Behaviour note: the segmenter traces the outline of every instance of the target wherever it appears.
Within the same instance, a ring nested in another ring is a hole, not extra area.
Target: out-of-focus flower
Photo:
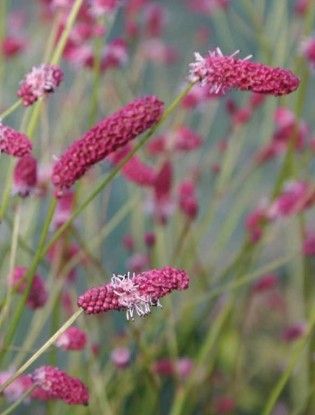
[[[136,253],[127,259],[127,262],[126,267],[132,272],[138,273],[143,271],[148,267],[149,263],[149,259],[147,255],[147,254],[140,253]]]
[[[192,10],[196,12],[204,14],[205,13],[209,14],[210,15],[213,13],[218,9],[227,9],[229,5],[231,0],[188,0],[188,7]]]
[[[176,48],[172,46],[167,44],[160,39],[148,39],[143,42],[141,46],[141,50],[143,54],[146,59],[155,63],[166,65],[172,64],[177,61],[178,56],[178,52]]]
[[[3,393],[6,399],[10,402],[14,402],[18,400],[23,394],[33,386],[32,378],[28,375],[23,375],[14,380],[11,384],[6,387]],[[11,377],[13,373],[9,371],[0,372],[0,386],[4,383]],[[30,398],[25,398],[26,402]]]
[[[300,81],[290,70],[282,68],[273,68],[263,64],[250,61],[248,57],[241,59],[234,58],[237,52],[229,56],[224,56],[218,47],[210,53],[205,59],[198,53],[195,54],[195,62],[190,64],[190,69],[189,80],[194,83],[199,82],[203,85],[207,85],[212,93],[224,92],[230,89],[237,89],[278,96],[289,94],[297,89]]]
[[[0,47],[1,53],[5,58],[9,58],[17,56],[19,54],[24,51],[26,46],[26,42],[22,39],[20,37],[12,36],[6,36],[2,41]]]
[[[151,248],[155,245],[156,239],[156,237],[154,233],[152,232],[146,232],[144,238],[145,245],[149,248]]]
[[[140,158],[136,155],[133,155],[128,161],[121,169],[121,173],[127,180],[136,184],[140,186],[152,186],[154,182],[156,173],[154,168],[148,164],[142,162]],[[123,148],[118,150],[112,155],[110,157],[110,161],[117,164],[126,157],[131,150],[131,147],[127,145]]]
[[[64,332],[59,336],[55,343],[56,346],[65,350],[74,351],[79,351],[84,349],[86,345],[87,341],[87,336],[85,332],[79,328],[77,327],[74,326],[70,327]]]
[[[235,401],[236,400],[231,397],[226,395],[222,395],[215,398],[214,405],[214,413],[217,415],[232,415],[236,409],[236,405]]]
[[[75,196],[73,192],[72,191],[68,191],[63,194],[58,200],[54,216],[52,222],[52,228],[55,229],[63,225],[70,217],[73,211],[75,200]]]
[[[315,37],[313,36],[304,40],[301,44],[300,49],[303,55],[308,62],[312,70],[315,70]]]
[[[160,306],[159,299],[175,290],[183,290],[188,288],[189,284],[189,278],[186,272],[182,270],[167,266],[163,268],[145,271],[132,277],[129,275],[113,275],[111,283],[90,289],[78,298],[78,306],[82,308],[87,314],[95,314],[112,310],[126,310],[127,319],[133,319],[135,313],[142,317],[151,311],[151,306]]]
[[[299,339],[305,335],[307,330],[307,326],[305,322],[299,322],[289,326],[283,331],[282,336],[283,341],[287,342],[291,342],[295,341]]]
[[[119,369],[124,369],[130,365],[131,358],[131,354],[130,350],[126,347],[117,347],[112,350],[112,351],[110,355],[110,358],[113,364]]]
[[[63,73],[59,66],[55,65],[47,64],[43,64],[38,67],[33,67],[32,71],[26,75],[24,79],[21,81],[20,86],[16,95],[22,99],[23,105],[27,106],[31,105],[40,98],[50,93],[53,93],[60,84],[63,79]]]
[[[157,136],[148,144],[148,151],[150,155],[155,155],[162,154],[168,151],[172,153],[174,151],[183,152],[192,151],[198,149],[202,145],[203,141],[201,136],[196,132],[190,128],[185,126],[186,125],[181,125],[174,131]]]
[[[271,205],[268,209],[267,214],[268,218],[272,220],[296,214],[311,206],[315,201],[315,190],[310,183],[303,181],[292,181],[285,184],[283,191]]]
[[[216,99],[222,95],[222,92],[218,92],[217,94],[210,92],[208,87],[197,84],[195,84],[188,93],[182,100],[181,102],[181,106],[187,110],[198,108],[201,108],[203,104],[212,99]]]
[[[173,375],[174,371],[174,368],[173,363],[170,359],[166,358],[164,358],[156,361],[153,365],[153,371],[157,374],[161,376],[169,376]]]
[[[134,240],[131,234],[126,234],[123,236],[122,243],[123,245],[126,250],[131,251],[134,249]]]
[[[61,400],[68,404],[73,405],[77,404],[80,405],[88,405],[89,397],[89,393],[87,388],[79,379],[72,377],[58,368],[50,366],[42,366],[34,371],[32,375],[32,379],[38,386],[34,391],[43,391],[47,399],[52,399]]]
[[[178,190],[179,196],[179,206],[182,212],[191,220],[195,219],[198,213],[199,207],[196,191],[196,185],[194,181],[190,179],[184,179],[181,183]]]
[[[310,8],[311,0],[296,0],[295,2],[294,9],[296,13],[300,15],[304,15],[308,10],[309,6]]]
[[[315,256],[315,233],[313,232],[308,231],[305,238],[303,242],[303,251],[304,255],[309,256]]]
[[[48,298],[48,294],[43,278],[39,275],[34,275],[30,289],[27,300],[27,304],[29,308],[33,310],[43,307],[46,303]],[[12,288],[18,293],[23,294],[27,287],[27,283],[25,277],[27,270],[26,268],[21,266],[16,266],[9,278],[9,283]]]
[[[273,274],[266,274],[258,279],[253,285],[252,288],[253,293],[255,293],[260,294],[273,289],[278,286],[278,282],[279,282],[277,275]]]
[[[37,160],[30,155],[25,155],[18,160],[15,166],[13,174],[13,193],[17,194],[21,197],[25,197],[29,195],[33,191],[35,190],[37,183]]]
[[[22,157],[30,154],[32,150],[32,144],[28,137],[24,134],[19,132],[12,128],[1,123],[0,124],[0,152],[2,152],[15,157]]]
[[[174,363],[174,367],[176,375],[180,378],[178,379],[187,379],[190,375],[192,371],[193,367],[193,362],[190,358],[186,357],[184,357],[177,359]]]
[[[120,0],[89,0],[90,6],[90,11],[92,15],[97,17],[110,13],[114,13],[117,9],[120,4]]]
[[[145,31],[147,36],[150,37],[157,38],[161,36],[165,28],[167,20],[167,15],[165,7],[162,6],[156,2],[150,2],[144,9],[144,16],[143,18],[145,26]]]
[[[160,169],[156,175],[155,180],[153,187],[153,192],[154,192],[151,210],[156,220],[162,224],[166,224],[169,217],[172,213],[174,209],[174,204],[172,200],[171,194],[173,178],[173,170],[171,162],[167,159],[163,164]]]
[[[52,181],[57,190],[57,194],[61,195],[64,189],[68,188],[74,184],[93,165],[102,160],[111,153],[122,147],[158,122],[161,117],[164,106],[162,102],[157,98],[153,96],[149,96],[134,100],[120,110],[104,119],[86,133],[79,139],[73,142],[63,154],[53,167]]]
[[[263,202],[263,203],[248,214],[245,219],[245,227],[249,234],[251,242],[254,243],[258,242],[261,239],[263,231],[263,227],[266,222],[267,218],[267,206],[265,202]]]

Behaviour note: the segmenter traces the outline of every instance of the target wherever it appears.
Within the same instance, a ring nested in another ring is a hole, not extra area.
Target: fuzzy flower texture
[[[126,275],[114,275],[111,280],[111,283],[90,289],[78,298],[78,306],[82,308],[87,314],[96,314],[112,310],[126,310],[126,316],[128,320],[133,320],[135,313],[140,316],[144,316],[151,312],[150,306],[160,306],[159,299],[175,290],[183,290],[188,288],[189,284],[189,278],[186,272],[182,270],[167,266],[163,268],[146,271],[131,277],[129,273]]]
[[[57,190],[57,196],[62,196],[63,190],[70,187],[93,165],[102,160],[117,149],[122,147],[150,128],[159,121],[163,113],[164,105],[159,99],[154,96],[149,96],[140,98],[134,100],[118,111],[111,115],[101,121],[87,132],[80,138],[72,143],[55,164],[53,168],[52,181]]]
[[[210,51],[208,56],[204,59],[199,53],[195,53],[195,62],[190,64],[190,71],[189,78],[190,82],[199,82],[204,86],[209,86],[211,93],[219,94],[231,89],[238,89],[244,91],[251,91],[255,93],[268,94],[276,96],[281,96],[291,93],[297,89],[299,85],[299,78],[293,74],[290,70],[278,67],[274,68],[260,63],[250,61],[251,56],[240,59],[235,58],[239,50],[229,56],[224,56],[218,47],[214,51]]]
[[[17,94],[18,97],[20,97],[24,106],[30,106],[40,98],[46,95],[55,91],[55,90],[63,80],[63,73],[61,69],[56,65],[47,64],[43,64],[38,67],[33,67],[32,71],[28,73],[25,77],[21,82]]]

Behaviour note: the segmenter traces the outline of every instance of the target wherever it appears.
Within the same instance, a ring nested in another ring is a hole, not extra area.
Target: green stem
[[[16,109],[20,107],[22,103],[23,102],[19,99],[14,103],[7,109],[0,114],[0,119],[1,121],[16,110]]]
[[[24,306],[28,297],[36,270],[39,263],[43,256],[44,246],[49,229],[50,224],[55,210],[57,200],[53,199],[49,207],[45,222],[44,222],[42,231],[36,252],[33,260],[25,276],[25,280],[27,281],[27,286],[16,308],[15,312],[11,318],[10,325],[7,332],[4,337],[2,343],[3,351],[0,357],[0,363],[3,359],[6,351],[9,345],[11,344],[17,329],[21,317],[24,311]]]

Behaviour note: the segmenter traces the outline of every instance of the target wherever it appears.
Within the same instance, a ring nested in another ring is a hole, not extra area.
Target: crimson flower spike
[[[248,56],[243,59],[238,59],[234,57],[240,52],[238,51],[229,56],[224,56],[220,49],[216,48],[214,51],[210,51],[208,56],[204,58],[198,53],[195,53],[195,62],[190,64],[189,80],[192,82],[198,82],[205,86],[209,86],[210,92],[218,94],[230,89],[239,89],[245,91],[251,91],[257,93],[279,96],[285,95],[291,93],[297,89],[300,82],[299,78],[288,69],[278,67],[274,68],[263,64],[250,61],[251,56]]]
[[[112,310],[125,310],[126,314],[127,320],[133,320],[135,313],[142,317],[150,313],[152,306],[156,306],[161,307],[159,299],[164,296],[175,290],[183,290],[188,288],[189,284],[189,278],[186,272],[182,270],[167,266],[160,269],[153,269],[136,275],[130,276],[130,272],[126,275],[113,275],[110,283],[99,287],[91,288],[78,298],[77,304],[88,314],[96,314]]]
[[[71,187],[91,166],[102,160],[117,149],[122,147],[150,128],[160,120],[164,109],[164,105],[156,96],[147,96],[134,100],[118,111],[110,115],[101,121],[87,132],[80,138],[72,143],[55,164],[53,168],[52,181],[57,190],[57,196],[62,195],[64,189]]]

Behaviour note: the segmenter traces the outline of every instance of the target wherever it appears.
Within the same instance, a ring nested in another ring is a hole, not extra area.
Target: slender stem
[[[35,383],[32,387],[25,392],[13,403],[5,410],[0,413],[0,415],[7,415],[9,414],[22,403],[23,403],[24,399],[29,396],[32,392],[37,386]]]
[[[288,381],[294,368],[295,368],[300,356],[304,349],[311,335],[315,325],[315,310],[313,310],[313,313],[309,323],[309,328],[308,335],[298,343],[295,347],[292,353],[291,358],[286,369],[283,373],[274,387],[271,392],[269,396],[262,412],[262,415],[270,415],[280,395]]]
[[[57,45],[54,53],[51,60],[51,64],[57,64],[60,60],[70,33],[72,29],[78,14],[83,2],[83,0],[76,0],[72,7],[72,8],[69,15],[63,32]]]
[[[33,363],[52,345],[53,345],[57,338],[67,330],[82,313],[84,311],[81,309],[79,309],[66,321],[58,331],[45,342],[43,346],[38,349],[15,373],[5,382],[0,386],[0,393],[2,393],[6,388],[8,386],[16,379],[26,371],[30,366]]]
[[[20,99],[15,102],[8,108],[0,114],[0,119],[1,121],[16,110],[16,109],[20,107],[22,103],[22,102]]]

